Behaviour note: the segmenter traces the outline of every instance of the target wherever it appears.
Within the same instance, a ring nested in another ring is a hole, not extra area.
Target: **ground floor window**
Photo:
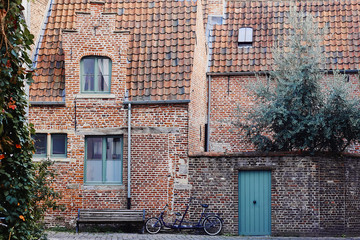
[[[85,138],[85,183],[90,184],[122,184],[122,150],[123,140],[121,136],[89,136]]]
[[[39,158],[49,157],[54,158],[66,158],[67,156],[67,134],[57,133],[38,133],[33,136],[33,137],[35,145],[35,153],[34,157]]]

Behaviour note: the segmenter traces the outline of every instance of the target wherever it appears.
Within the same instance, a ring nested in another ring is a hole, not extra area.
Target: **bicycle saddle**
[[[207,204],[202,204],[200,205],[204,208],[208,208],[210,206]]]

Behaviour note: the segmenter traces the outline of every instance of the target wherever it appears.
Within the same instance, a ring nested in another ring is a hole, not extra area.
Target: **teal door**
[[[271,171],[240,171],[238,179],[239,187],[239,235],[271,235]]]

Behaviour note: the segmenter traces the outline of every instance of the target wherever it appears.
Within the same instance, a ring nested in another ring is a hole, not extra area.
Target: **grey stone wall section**
[[[202,202],[210,204],[210,210],[220,214],[225,224],[224,232],[237,234],[238,230],[238,171],[243,170],[271,170],[272,179],[272,199],[271,203],[272,213],[272,236],[335,236],[360,234],[360,158],[307,157],[296,156],[294,157],[194,157],[189,160],[189,182],[192,186],[191,195],[197,197]],[[195,203],[191,210],[191,218],[195,219],[202,210]]]

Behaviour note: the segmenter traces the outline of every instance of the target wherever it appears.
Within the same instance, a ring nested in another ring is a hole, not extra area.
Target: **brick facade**
[[[244,156],[232,157],[203,157],[190,158],[190,172],[189,181],[193,186],[191,191],[193,196],[197,196],[200,202],[209,203],[211,210],[220,214],[224,220],[225,232],[238,233],[238,173],[242,170],[270,170],[272,183],[271,190],[271,221],[272,235],[311,236],[335,236],[359,234],[360,216],[358,199],[360,194],[359,181],[360,162],[358,158],[346,158],[340,159],[329,157],[302,157],[298,156],[288,157],[248,157]],[[196,217],[200,210],[195,208],[192,217]]]
[[[128,43],[128,33],[124,31],[114,31],[115,14],[102,14],[103,3],[94,3],[91,7],[91,13],[77,13],[77,30],[63,30],[62,41],[65,58],[66,93],[64,99],[64,104],[58,106],[38,104],[31,106],[29,113],[29,119],[33,124],[38,133],[67,133],[67,159],[55,159],[54,168],[58,175],[54,185],[54,189],[62,193],[62,199],[58,202],[65,205],[66,210],[62,212],[51,212],[45,217],[49,225],[73,226],[78,208],[106,208],[123,209],[127,208],[127,167],[128,109],[124,104],[126,71],[126,55]],[[170,205],[172,210],[183,207],[183,203],[189,198],[188,171],[188,155],[189,107],[187,102],[178,104],[170,104],[132,105],[132,125],[131,132],[132,136],[131,199],[132,209],[146,209],[147,216],[151,216],[166,204]],[[84,185],[85,136],[110,136],[123,136],[123,148],[122,185]],[[112,61],[111,93],[107,94],[85,94],[80,92],[80,63],[83,56],[108,56]]]
[[[54,187],[64,197],[58,202],[66,207],[65,212],[49,212],[45,219],[50,225],[73,226],[78,208],[108,208],[125,209],[127,205],[127,165],[128,115],[127,90],[132,87],[138,92],[154,90],[154,85],[163,85],[165,92],[185,88],[186,92],[178,98],[159,95],[154,99],[141,96],[131,105],[131,203],[133,209],[146,209],[147,217],[153,216],[166,204],[170,204],[170,213],[183,210],[190,196],[196,196],[199,202],[209,203],[211,210],[220,214],[225,221],[224,232],[238,234],[238,171],[243,170],[265,169],[271,171],[272,181],[271,219],[272,235],[335,235],[359,233],[359,174],[360,166],[358,158],[337,159],[325,157],[252,157],[240,155],[229,157],[228,153],[254,152],[254,148],[242,135],[233,123],[239,117],[236,108],[240,108],[240,118],[254,106],[253,98],[249,93],[249,84],[256,80],[256,76],[206,76],[209,47],[206,43],[204,27],[205,11],[210,15],[224,15],[225,0],[208,1],[199,1],[191,9],[196,9],[196,25],[190,38],[181,46],[181,41],[172,45],[175,31],[166,42],[156,41],[155,32],[152,45],[163,44],[162,55],[178,52],[180,60],[187,62],[181,74],[191,75],[191,79],[174,80],[178,85],[157,78],[157,69],[150,65],[158,60],[153,58],[145,60],[145,56],[154,49],[148,48],[145,37],[137,32],[142,31],[152,35],[149,26],[141,26],[143,15],[129,17],[129,9],[108,7],[104,12],[105,2],[87,2],[87,12],[75,11],[74,19],[68,22],[69,28],[53,27],[60,24],[54,16],[51,29],[53,33],[61,30],[60,38],[61,48],[51,48],[51,40],[46,40],[43,48],[41,81],[37,81],[33,93],[35,101],[29,111],[29,119],[39,134],[67,133],[67,158],[55,160],[54,168],[58,174]],[[89,136],[119,136],[123,137],[122,184],[112,185],[94,185],[84,184],[85,162],[85,138]],[[81,92],[81,59],[87,56],[99,56],[111,58],[112,62],[111,91],[105,94],[85,94]],[[218,153],[218,158],[204,152],[206,123],[210,126],[210,151]],[[167,74],[176,74],[179,67],[162,64],[160,69]],[[120,20],[123,16],[125,25],[134,26],[136,34],[131,37],[131,30],[119,30]],[[359,95],[358,75],[351,75],[350,80],[354,86],[354,94]],[[148,81],[137,82],[136,70],[147,73]],[[178,20],[164,20],[162,13],[151,17],[177,26]],[[38,18],[44,17],[46,1],[40,1]],[[191,209],[190,218],[196,218],[200,210],[195,203]],[[65,92],[46,94],[52,88],[62,92],[64,88],[56,85],[65,84]],[[75,3],[71,4],[58,2],[56,7],[74,7]],[[350,146],[347,152],[359,152],[359,146]],[[194,18],[181,17],[190,27]],[[168,31],[168,27],[158,25],[154,30]],[[153,2],[144,5],[141,1],[142,7],[154,8]],[[145,104],[144,99],[163,100]],[[134,59],[129,58],[129,46],[133,46],[132,52]],[[207,122],[208,104],[210,104],[210,123]],[[54,103],[42,103],[43,99],[53,99]],[[65,76],[63,83],[55,78]],[[166,0],[160,11],[168,7]],[[51,84],[44,80],[53,77]],[[138,64],[140,68],[133,68],[134,62]],[[134,46],[142,46],[141,50],[134,48]],[[56,101],[63,96],[63,102]],[[172,104],[166,99],[172,99]]]
[[[243,118],[254,106],[254,97],[252,96],[251,89],[255,81],[257,81],[257,77],[253,75],[243,76],[211,76],[211,91],[210,124],[210,151],[230,153],[255,151],[255,148],[241,133],[239,128],[234,125],[238,120]],[[352,86],[352,93],[349,95],[359,96],[360,88],[359,79],[357,74],[349,74],[349,80]],[[357,144],[348,147],[347,152],[356,153],[359,149],[359,145]],[[329,80],[332,76],[325,76],[325,80]],[[264,76],[259,76],[260,79],[264,79]]]
[[[30,4],[30,21],[28,25],[31,32],[35,37],[34,42],[37,43],[39,39],[38,39],[40,35],[40,31],[44,28],[43,22],[47,13],[46,11],[48,7],[49,3],[49,0],[37,0],[35,1],[30,1],[29,6]],[[32,45],[32,49],[33,51],[36,46],[37,45]]]

